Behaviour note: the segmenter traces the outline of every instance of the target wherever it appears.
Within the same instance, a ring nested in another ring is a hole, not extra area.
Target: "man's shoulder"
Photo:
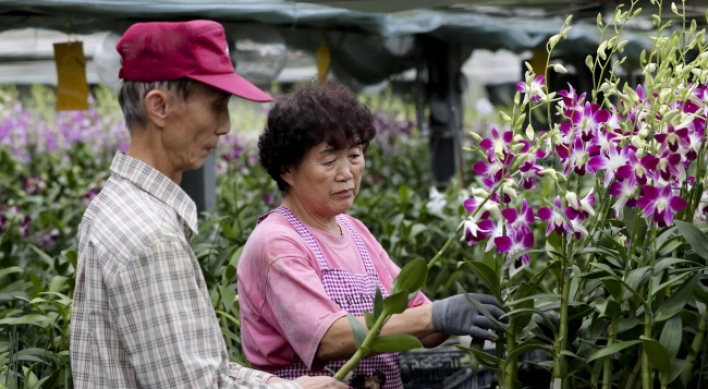
[[[176,221],[176,215],[175,211],[149,194],[127,181],[112,177],[99,194],[88,206],[81,223],[79,235],[79,245],[83,241],[91,241],[92,245],[102,247],[112,253],[133,256],[139,253],[156,242],[174,239],[178,234],[179,230],[175,229]]]

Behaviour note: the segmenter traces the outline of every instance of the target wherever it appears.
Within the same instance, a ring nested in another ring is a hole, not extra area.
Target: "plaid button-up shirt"
[[[78,231],[78,264],[71,327],[70,353],[75,389],[122,388],[301,388],[291,381],[268,385],[264,383],[271,375],[229,362],[226,348],[199,264],[188,242],[189,232],[197,232],[197,218],[195,204],[180,187],[158,171],[139,161],[119,152],[112,162],[110,178],[101,192],[87,208]]]

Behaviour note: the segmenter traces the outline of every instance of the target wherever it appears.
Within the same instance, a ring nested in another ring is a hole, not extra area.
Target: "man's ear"
[[[163,128],[166,126],[166,122],[169,111],[170,105],[173,104],[173,99],[166,91],[159,89],[153,89],[146,94],[144,101],[144,106],[147,120],[159,128]]]

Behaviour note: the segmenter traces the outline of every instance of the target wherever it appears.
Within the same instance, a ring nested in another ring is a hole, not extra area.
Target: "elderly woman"
[[[351,314],[364,324],[363,311],[371,311],[377,285],[385,298],[390,292],[393,280],[400,271],[375,238],[361,222],[345,214],[352,205],[360,188],[367,146],[375,134],[371,113],[351,92],[337,84],[305,85],[294,93],[279,99],[269,113],[266,127],[258,142],[260,161],[285,195],[281,205],[262,218],[245,245],[238,268],[238,283],[241,306],[241,334],[246,357],[253,366],[284,378],[330,374],[324,367],[336,371],[356,350],[346,314]],[[449,335],[468,335],[494,339],[493,326],[462,294],[432,303],[419,292],[402,314],[392,316],[382,330],[382,334],[408,334],[418,337],[427,348],[438,345]],[[365,359],[354,373],[350,386],[375,381],[385,388],[402,388],[398,354],[382,353]],[[476,295],[495,317],[504,313],[492,296]]]

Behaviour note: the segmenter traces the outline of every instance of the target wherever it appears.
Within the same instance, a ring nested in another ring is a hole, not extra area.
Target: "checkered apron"
[[[306,242],[315,255],[322,273],[322,283],[329,298],[342,307],[345,311],[354,316],[363,316],[365,311],[372,312],[376,286],[378,286],[384,298],[388,297],[388,292],[381,284],[361,237],[348,221],[340,215],[336,219],[349,230],[357,248],[366,270],[366,274],[359,274],[329,267],[319,247],[314,238],[302,223],[286,207],[279,207],[270,212],[277,212],[288,220]],[[398,389],[402,388],[399,353],[384,353],[363,359],[353,374],[349,386],[356,389],[364,389],[363,385],[359,387],[352,386],[352,382],[364,382],[363,377],[373,376],[375,371],[385,374],[385,385],[380,389]],[[293,379],[304,375],[313,376],[330,375],[327,369],[317,372],[311,372],[303,362],[300,361],[273,372],[277,376],[288,379]],[[346,361],[336,361],[326,364],[329,369],[337,371]]]

